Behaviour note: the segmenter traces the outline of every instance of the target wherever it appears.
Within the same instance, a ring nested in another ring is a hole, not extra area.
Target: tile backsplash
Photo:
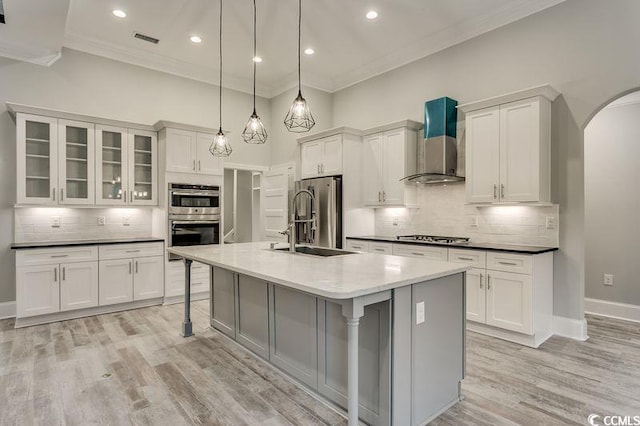
[[[24,207],[14,208],[15,229],[14,242],[54,241],[82,240],[91,239],[108,239],[146,237],[152,236],[152,209],[146,208],[104,208],[100,209],[92,208]],[[104,217],[104,226],[98,223],[100,217]]]
[[[375,213],[375,235],[392,236],[407,234],[422,234],[467,237],[476,242],[545,246],[557,247],[559,239],[558,227],[559,205],[545,207],[531,206],[491,206],[481,207],[465,205],[465,186],[461,183],[442,185],[419,185],[418,190],[418,198],[419,208],[378,208]],[[547,220],[551,221],[551,228],[547,228]]]

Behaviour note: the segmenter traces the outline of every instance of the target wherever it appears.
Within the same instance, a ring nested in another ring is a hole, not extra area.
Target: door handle
[[[64,201],[64,188],[61,188],[60,191],[60,201]]]
[[[504,198],[505,197],[504,190],[505,189],[504,184],[501,184],[501,198]]]
[[[198,171],[201,171],[201,160],[198,160]]]
[[[196,171],[196,161],[194,158],[193,163],[192,170]]]
[[[479,287],[481,290],[483,287],[483,275],[481,272],[480,276],[480,280]]]
[[[424,253],[416,252],[412,252],[411,254],[413,255],[420,256],[424,256]]]
[[[127,199],[127,191],[125,190],[124,189],[123,196],[124,194],[123,199],[122,197],[124,203],[126,203]]]
[[[67,254],[61,254],[63,255],[51,255],[50,258],[62,258],[70,256]]]
[[[458,257],[458,259],[468,261],[473,261],[473,259],[472,258],[464,257]]]
[[[384,190],[382,193],[382,201],[385,202],[386,202],[386,193]]]
[[[515,263],[511,262],[498,261],[499,264],[503,265],[514,266],[519,266]]]
[[[54,268],[54,282],[57,282],[58,278],[57,280],[57,273],[58,267]]]
[[[129,273],[131,276],[132,272],[132,263],[130,260],[129,265]]]
[[[497,199],[497,186],[495,183],[493,186],[493,198],[496,199]]]
[[[488,274],[487,277],[487,289],[490,290],[491,290],[490,274]]]
[[[62,269],[62,281],[65,281],[66,279],[66,269],[64,266]]]
[[[319,175],[320,171],[320,164],[317,164],[317,172]]]
[[[138,271],[138,262],[136,259],[135,264],[135,272],[137,275]]]
[[[56,188],[52,188],[52,197],[53,201],[56,201]]]
[[[133,195],[134,191],[132,190],[128,191],[130,192],[130,202],[133,202],[133,197],[134,193]]]
[[[382,199],[381,192],[378,192],[378,201],[381,202],[382,202]]]
[[[137,250],[126,250],[126,253],[136,253],[142,251],[139,249],[135,249]]]

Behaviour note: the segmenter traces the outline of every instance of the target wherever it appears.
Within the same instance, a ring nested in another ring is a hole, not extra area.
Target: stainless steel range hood
[[[457,142],[456,137],[457,115],[457,101],[444,97],[425,102],[424,139],[417,144],[416,161],[416,167],[417,173],[406,177],[401,180],[417,183],[430,184],[464,181],[464,177],[457,175]]]

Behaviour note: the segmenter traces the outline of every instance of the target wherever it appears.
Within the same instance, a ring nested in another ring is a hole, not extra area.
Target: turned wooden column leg
[[[190,296],[191,274],[191,268],[192,260],[188,259],[184,259],[185,271],[185,291],[184,314],[184,320],[182,326],[182,333],[181,333],[183,337],[188,337],[193,335],[192,328],[192,323],[190,319]]]
[[[357,426],[359,416],[358,412],[359,398],[359,364],[358,360],[359,342],[359,318],[347,318],[348,344],[348,426]]]

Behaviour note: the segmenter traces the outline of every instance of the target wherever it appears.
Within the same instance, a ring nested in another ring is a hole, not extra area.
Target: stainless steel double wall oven
[[[221,234],[221,195],[219,186],[212,186],[169,183],[169,201],[168,212],[169,234],[169,246],[182,246],[220,244]],[[178,256],[170,255],[169,260],[178,260]]]

